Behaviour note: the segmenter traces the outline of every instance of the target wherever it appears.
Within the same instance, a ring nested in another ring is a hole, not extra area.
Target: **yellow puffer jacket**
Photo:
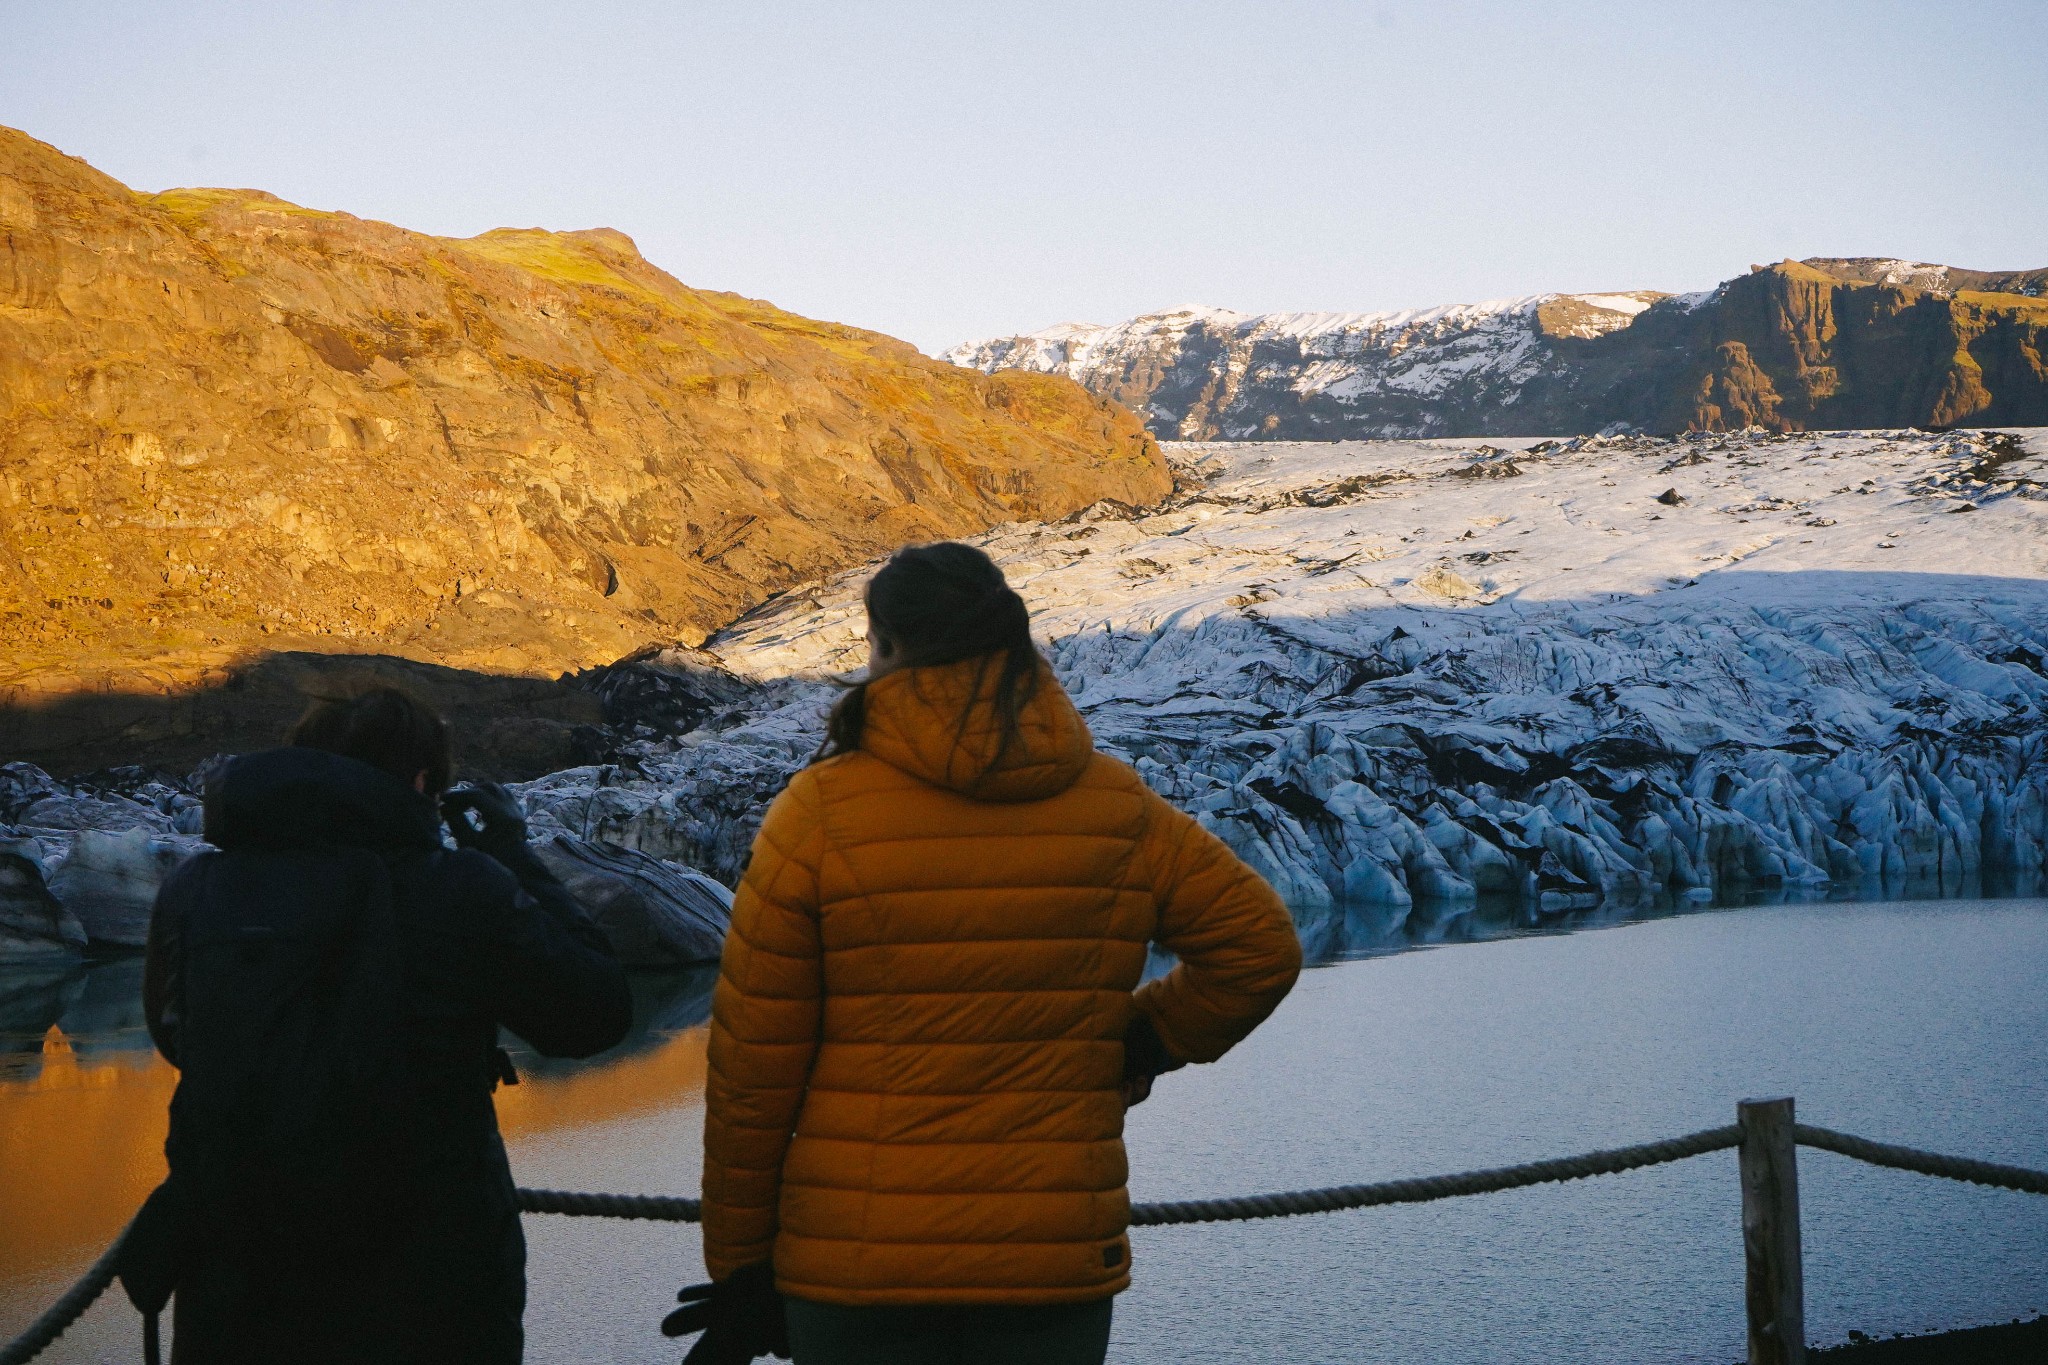
[[[704,1255],[714,1279],[772,1256],[783,1292],[831,1304],[1055,1303],[1108,1297],[1130,1283],[1121,1039],[1139,1009],[1178,1059],[1216,1059],[1276,1008],[1299,973],[1300,947],[1287,911],[1270,887],[1209,833],[1149,790],[1127,765],[1095,752],[1084,721],[1043,664],[1019,742],[985,773],[998,744],[991,675],[976,695],[972,662],[890,673],[869,685],[862,748],[802,770],[769,808],[733,909],[711,1025],[703,1191]],[[1137,989],[1151,940],[1180,957],[1170,974]]]

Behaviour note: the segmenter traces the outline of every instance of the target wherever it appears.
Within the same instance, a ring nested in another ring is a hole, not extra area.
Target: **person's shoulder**
[[[1123,759],[1097,751],[1068,791],[1068,798],[1090,813],[1089,821],[1123,833],[1126,837],[1145,838],[1172,809],[1154,792],[1135,768]]]
[[[1098,750],[1093,753],[1075,784],[1076,788],[1126,795],[1142,800],[1146,798],[1158,799],[1135,768],[1126,761]]]
[[[1121,758],[1098,749],[1092,752],[1079,781],[1102,785],[1142,785],[1142,778],[1130,763]]]
[[[469,902],[509,902],[517,897],[520,887],[515,875],[490,855],[474,849],[435,849],[423,855],[416,876],[450,897]]]
[[[222,850],[212,847],[203,847],[176,861],[161,885],[167,887],[188,885],[203,876],[207,868],[218,860],[227,856]]]
[[[821,809],[837,800],[862,797],[894,778],[915,782],[872,755],[859,750],[851,750],[813,762],[795,772],[772,804],[789,811]]]
[[[174,865],[158,888],[157,901],[158,906],[172,906],[184,904],[203,887],[206,870],[216,861],[226,856],[221,850],[208,847],[183,858]]]
[[[871,754],[855,748],[812,762],[793,775],[788,787],[794,788],[803,782],[813,791],[820,791],[830,785],[850,780],[871,781],[900,771]]]

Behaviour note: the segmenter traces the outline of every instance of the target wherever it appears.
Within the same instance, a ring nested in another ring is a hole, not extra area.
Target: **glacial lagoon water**
[[[1739,1096],[1793,1093],[1804,1119],[1873,1137],[2043,1168],[2048,1156],[2048,900],[1759,905],[1504,938],[1512,917],[1448,914],[1409,934],[1369,910],[1305,920],[1304,939],[1332,962],[1309,972],[1272,1022],[1221,1063],[1168,1076],[1129,1122],[1134,1197],[1172,1200],[1462,1170],[1645,1140],[1729,1122]],[[1724,1153],[1620,1176],[1448,1202],[1256,1223],[1138,1230],[1134,1288],[1119,1300],[1113,1360],[1124,1362],[1733,1362],[1743,1354],[1736,1161]],[[22,1327],[84,1267],[154,1181],[172,1072],[149,1053],[133,1003],[132,961],[60,978],[0,975],[0,1207],[0,1336]],[[1800,1155],[1810,1332],[1815,1341],[2006,1320],[2048,1308],[2048,1199],[1881,1171],[1810,1150]],[[520,1059],[527,1079],[498,1097],[517,1175],[525,1185],[693,1194],[697,1180],[707,974],[640,981],[644,1027],[617,1055],[579,1066]],[[693,1228],[530,1217],[529,1359],[538,1362],[672,1362],[678,1354],[653,1328],[677,1287],[701,1271]],[[116,1292],[46,1359],[133,1360],[140,1331]]]

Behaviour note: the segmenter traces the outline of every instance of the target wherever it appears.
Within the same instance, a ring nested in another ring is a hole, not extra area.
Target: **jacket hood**
[[[347,846],[378,848],[439,847],[441,822],[435,801],[384,771],[353,759],[315,749],[288,747],[233,758],[208,785],[204,799],[206,840],[223,849],[242,847],[285,848]]]
[[[1038,661],[1034,691],[1019,711],[1019,735],[1000,756],[1001,731],[994,700],[1001,662],[991,655],[946,665],[901,669],[868,684],[860,750],[919,779],[977,800],[1008,803],[1042,800],[1063,792],[1077,781],[1093,756],[1093,741],[1085,723],[1044,659]]]

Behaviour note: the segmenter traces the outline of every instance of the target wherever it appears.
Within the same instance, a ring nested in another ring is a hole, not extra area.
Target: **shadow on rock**
[[[363,676],[409,689],[449,718],[456,736],[458,764],[467,775],[520,779],[590,760],[603,741],[587,731],[605,722],[604,705],[593,693],[564,681],[474,672],[379,655],[328,655],[294,652],[256,656],[212,671],[197,685],[158,692],[82,692],[52,695],[0,691],[0,759],[28,761],[58,776],[75,776],[116,765],[154,765],[183,772],[215,754],[245,752],[274,746],[315,697],[346,676]]]

